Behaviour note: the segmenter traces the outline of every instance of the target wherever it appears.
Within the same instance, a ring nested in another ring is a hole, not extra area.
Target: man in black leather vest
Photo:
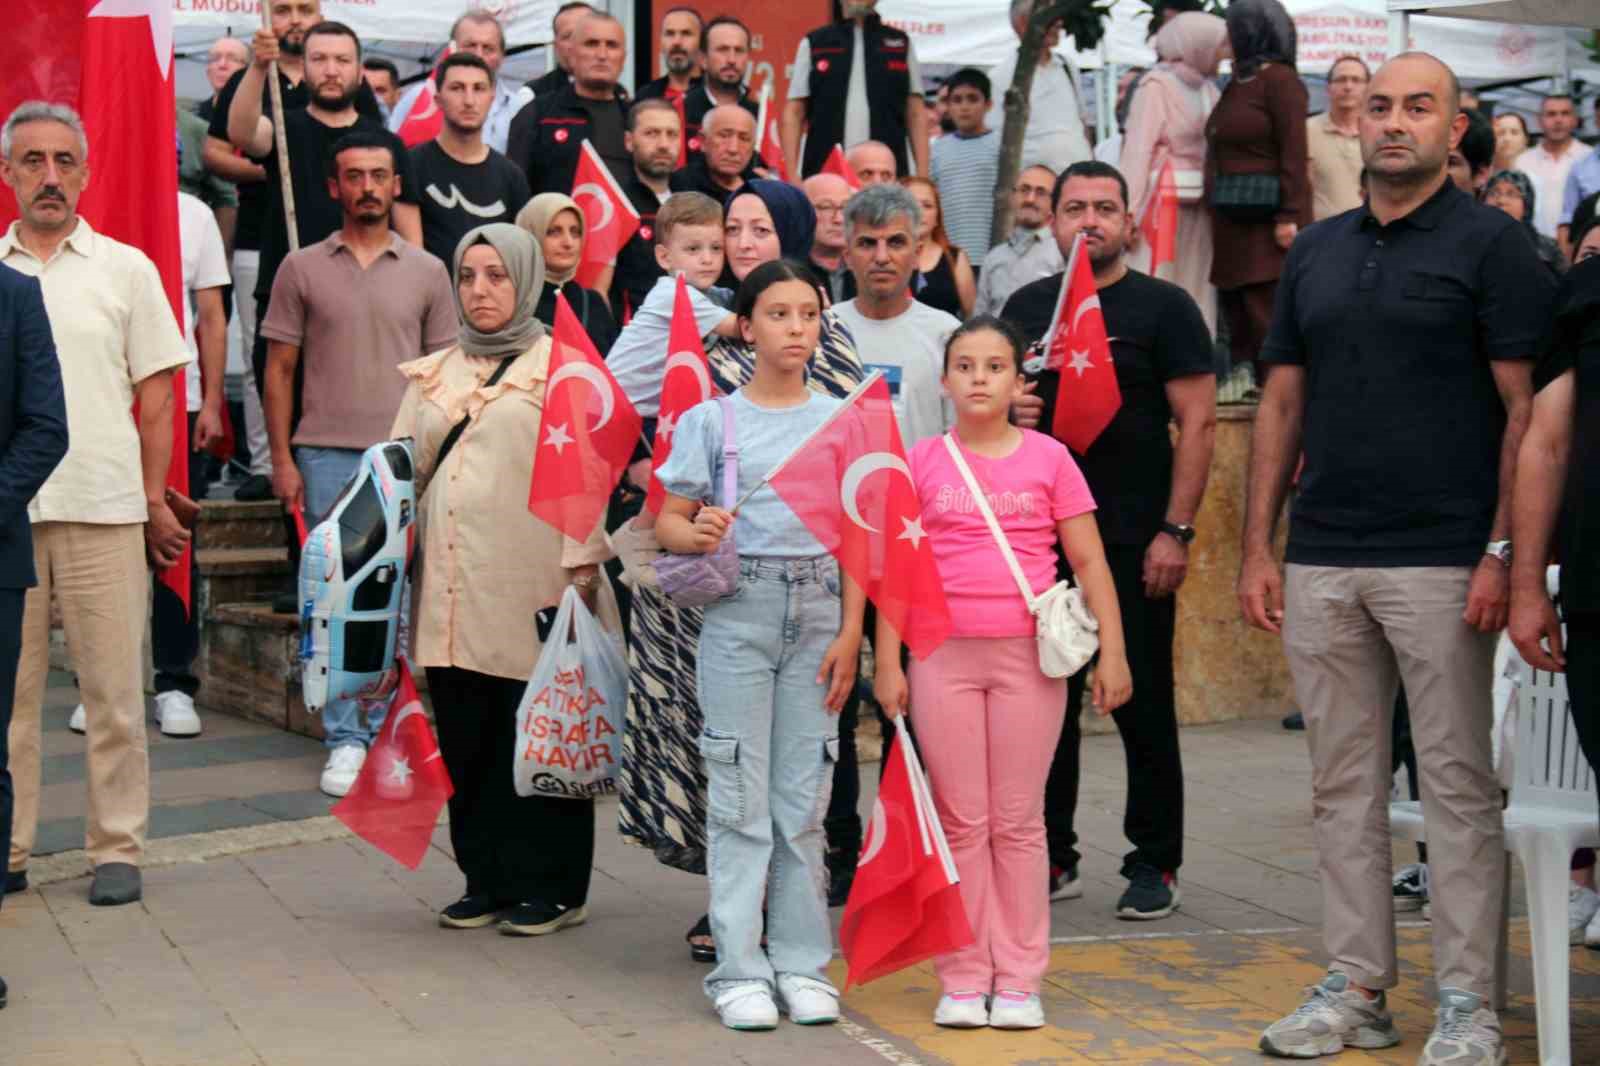
[[[908,161],[914,160],[916,174],[927,174],[927,144],[920,72],[909,36],[885,24],[875,12],[876,0],[845,0],[843,20],[808,33],[798,47],[779,135],[790,174],[805,177],[817,173],[834,145],[850,146],[870,139],[889,144],[895,155],[899,174],[913,173]]]

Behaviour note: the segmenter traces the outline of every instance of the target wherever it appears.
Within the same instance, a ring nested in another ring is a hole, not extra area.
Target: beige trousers
[[[49,657],[49,607],[52,593],[59,603],[65,636],[77,674],[87,720],[86,758],[89,800],[85,846],[92,866],[111,862],[140,863],[149,817],[149,769],[142,676],[142,639],[149,608],[149,578],[141,524],[106,525],[52,522],[35,524],[32,529],[38,585],[26,592],[22,645],[9,738],[16,795],[9,870],[25,870],[36,838],[40,802],[41,714]]]
[[[1398,683],[1405,682],[1418,764],[1430,862],[1433,953],[1437,984],[1493,999],[1495,955],[1502,903],[1504,859],[1500,791],[1491,766],[1493,634],[1481,634],[1463,621],[1471,569],[1466,567],[1355,568],[1290,565],[1286,568],[1284,644],[1300,707],[1305,717],[1313,767],[1314,826],[1324,898],[1324,936],[1331,969],[1370,989],[1391,988],[1397,981],[1388,798],[1392,777],[1391,722]]]

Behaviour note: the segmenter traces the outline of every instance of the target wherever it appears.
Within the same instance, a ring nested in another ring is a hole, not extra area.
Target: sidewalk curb
[[[198,863],[265,849],[328,841],[354,836],[344,824],[331,815],[303,820],[224,829],[158,839],[148,843],[140,866],[144,870],[187,863]],[[28,868],[29,886],[42,886],[87,877],[92,871],[86,852],[82,848],[33,859]]]

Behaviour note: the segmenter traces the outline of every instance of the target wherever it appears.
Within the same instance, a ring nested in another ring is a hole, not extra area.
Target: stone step
[[[267,600],[290,589],[294,576],[294,570],[289,561],[287,548],[281,547],[204,547],[197,550],[196,560],[201,584],[204,590],[201,600],[202,609],[209,609],[215,605]]]
[[[207,613],[195,669],[201,685],[197,702],[203,710],[227,713],[262,722],[295,733],[323,739],[320,717],[307,714],[301,693],[298,620],[294,615],[276,614],[266,604],[242,602],[214,603]]]
[[[282,548],[286,542],[282,506],[278,501],[242,502],[223,499],[202,500],[196,532],[197,543],[202,550],[229,548]]]

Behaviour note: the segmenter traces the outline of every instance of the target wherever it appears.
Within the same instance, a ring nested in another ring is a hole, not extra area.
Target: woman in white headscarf
[[[1213,246],[1211,215],[1203,202],[1203,171],[1206,153],[1205,122],[1220,95],[1213,82],[1227,34],[1225,21],[1214,15],[1186,11],[1166,22],[1153,41],[1161,62],[1143,78],[1134,93],[1125,132],[1119,167],[1128,183],[1129,207],[1133,218],[1141,223],[1155,206],[1161,169],[1171,162],[1179,197],[1175,262],[1155,272],[1184,288],[1199,306],[1209,330],[1215,335],[1217,311],[1216,291],[1210,280]],[[1151,252],[1145,240],[1138,250],[1134,265],[1148,270]]]

